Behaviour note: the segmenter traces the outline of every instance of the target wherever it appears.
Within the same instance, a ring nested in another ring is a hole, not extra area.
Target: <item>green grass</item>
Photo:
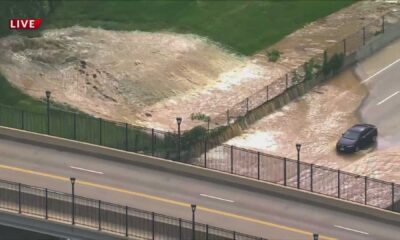
[[[208,37],[213,40],[234,51],[246,55],[250,55],[276,42],[285,36],[308,23],[330,14],[355,2],[351,0],[347,1],[329,0],[318,1],[312,0],[305,1],[301,0],[277,1],[254,1],[250,0],[236,1],[181,1],[172,1],[168,0],[156,1],[152,0],[144,1],[91,1],[65,1],[58,5],[54,12],[46,22],[45,27],[50,28],[66,27],[78,24],[82,26],[98,27],[116,30],[132,30],[155,31],[165,30],[182,33],[193,33]]]
[[[6,80],[4,76],[0,74],[0,105],[11,106],[16,108],[22,110],[33,112],[42,113],[46,112],[47,106],[45,97],[45,93],[43,91],[43,99],[36,99],[26,94],[17,88],[13,86]],[[77,112],[77,113],[86,115],[88,114],[84,113],[73,107],[68,105],[51,102],[51,109],[57,110],[61,110],[73,112]]]
[[[27,95],[18,89],[14,87],[0,74],[0,104],[5,105],[12,106],[16,108],[32,111],[39,112],[44,112],[46,109],[46,105],[44,101],[37,100]]]
[[[36,0],[24,1],[0,1],[0,18],[3,22],[12,17],[44,17],[42,29],[65,27],[76,25],[96,27],[101,27],[106,29],[156,31],[164,30],[182,33],[193,33],[205,36],[240,54],[250,55],[270,45],[309,22],[313,21],[349,5],[355,1],[337,1],[333,0],[317,1],[313,0],[305,1],[254,1],[250,0],[238,1],[194,1],[184,0],[176,1],[164,0],[160,1],[150,0],[130,1],[126,0],[102,1],[53,1],[54,7],[50,8],[50,1]],[[27,110],[42,112],[45,108],[44,102],[32,98],[11,86],[0,74],[0,104],[12,106]],[[11,33],[11,31],[1,24],[0,31],[0,37]],[[25,31],[31,35],[37,35],[38,32]],[[66,106],[54,105],[63,109],[71,109]]]

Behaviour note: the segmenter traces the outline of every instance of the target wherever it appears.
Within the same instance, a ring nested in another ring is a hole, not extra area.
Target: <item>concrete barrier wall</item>
[[[30,231],[35,232],[46,234],[62,238],[67,238],[71,240],[126,240],[126,237],[118,236],[107,233],[94,230],[83,227],[75,226],[67,224],[55,222],[56,221],[46,221],[48,220],[28,216],[15,213],[7,212],[0,211],[0,224],[6,226],[14,227]],[[139,239],[137,238],[129,238],[132,239]]]
[[[225,184],[270,194],[274,194],[283,197],[332,208],[349,213],[357,214],[362,216],[385,221],[395,224],[400,224],[400,214],[386,210],[376,208],[346,201],[318,194],[270,183],[229,174],[200,167],[185,164],[143,155],[123,151],[95,145],[34,133],[4,127],[0,127],[0,137],[7,137],[22,141],[27,141],[36,144],[44,144],[51,147],[60,148],[71,151],[77,151],[84,154],[93,154],[98,155],[111,161],[118,161],[127,163],[144,165],[153,168],[163,169],[172,172],[176,172],[180,174],[184,174],[188,176]]]

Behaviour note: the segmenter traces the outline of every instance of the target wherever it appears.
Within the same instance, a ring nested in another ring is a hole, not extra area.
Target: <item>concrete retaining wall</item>
[[[85,154],[94,154],[113,161],[118,161],[127,163],[144,165],[152,168],[156,168],[187,175],[188,176],[207,180],[244,188],[269,194],[273,194],[283,197],[336,209],[344,212],[357,214],[366,217],[389,222],[395,224],[400,224],[400,214],[386,210],[376,208],[346,201],[318,194],[274,184],[256,180],[190,165],[138,154],[123,151],[95,145],[39,134],[4,127],[0,127],[0,137],[6,137],[21,141],[26,141],[36,144],[44,144],[51,147],[60,148],[64,150],[75,151]]]

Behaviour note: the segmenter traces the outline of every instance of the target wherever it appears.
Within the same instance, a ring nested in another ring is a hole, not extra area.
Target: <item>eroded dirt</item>
[[[176,126],[175,119],[177,115],[183,117],[182,129],[189,129],[203,122],[190,120],[190,114],[200,112],[213,117],[222,115],[232,106],[278,79],[291,69],[299,66],[310,57],[321,54],[323,50],[358,29],[363,25],[391,10],[396,5],[366,1],[360,1],[349,7],[296,31],[271,47],[282,51],[282,56],[278,63],[270,63],[265,56],[265,50],[247,59],[228,52],[216,44],[198,36],[169,33],[122,32],[76,27],[47,31],[42,37],[30,38],[15,36],[0,39],[0,70],[13,85],[19,87],[33,97],[42,98],[46,89],[53,91],[52,98],[56,101],[68,104],[95,116],[118,121],[122,121],[172,131]],[[380,27],[378,20],[376,25],[366,32],[370,34]],[[349,42],[348,49],[353,48]]]
[[[216,81],[221,73],[246,66],[246,60],[228,52],[202,38],[191,35],[180,35],[169,33],[117,32],[95,29],[75,27],[65,29],[46,31],[42,37],[36,38],[28,38],[13,36],[1,39],[0,44],[0,70],[12,84],[24,90],[33,96],[38,98],[42,97],[45,89],[53,91],[52,98],[56,101],[68,104],[95,115],[115,120],[134,122],[138,119],[134,114],[141,112],[143,108],[170,97],[196,90]],[[255,67],[250,64],[249,68]]]

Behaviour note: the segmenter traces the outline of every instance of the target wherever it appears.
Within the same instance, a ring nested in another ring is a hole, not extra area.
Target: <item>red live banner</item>
[[[21,30],[34,30],[39,28],[42,22],[42,19],[10,19],[9,22],[9,27],[10,29]]]

